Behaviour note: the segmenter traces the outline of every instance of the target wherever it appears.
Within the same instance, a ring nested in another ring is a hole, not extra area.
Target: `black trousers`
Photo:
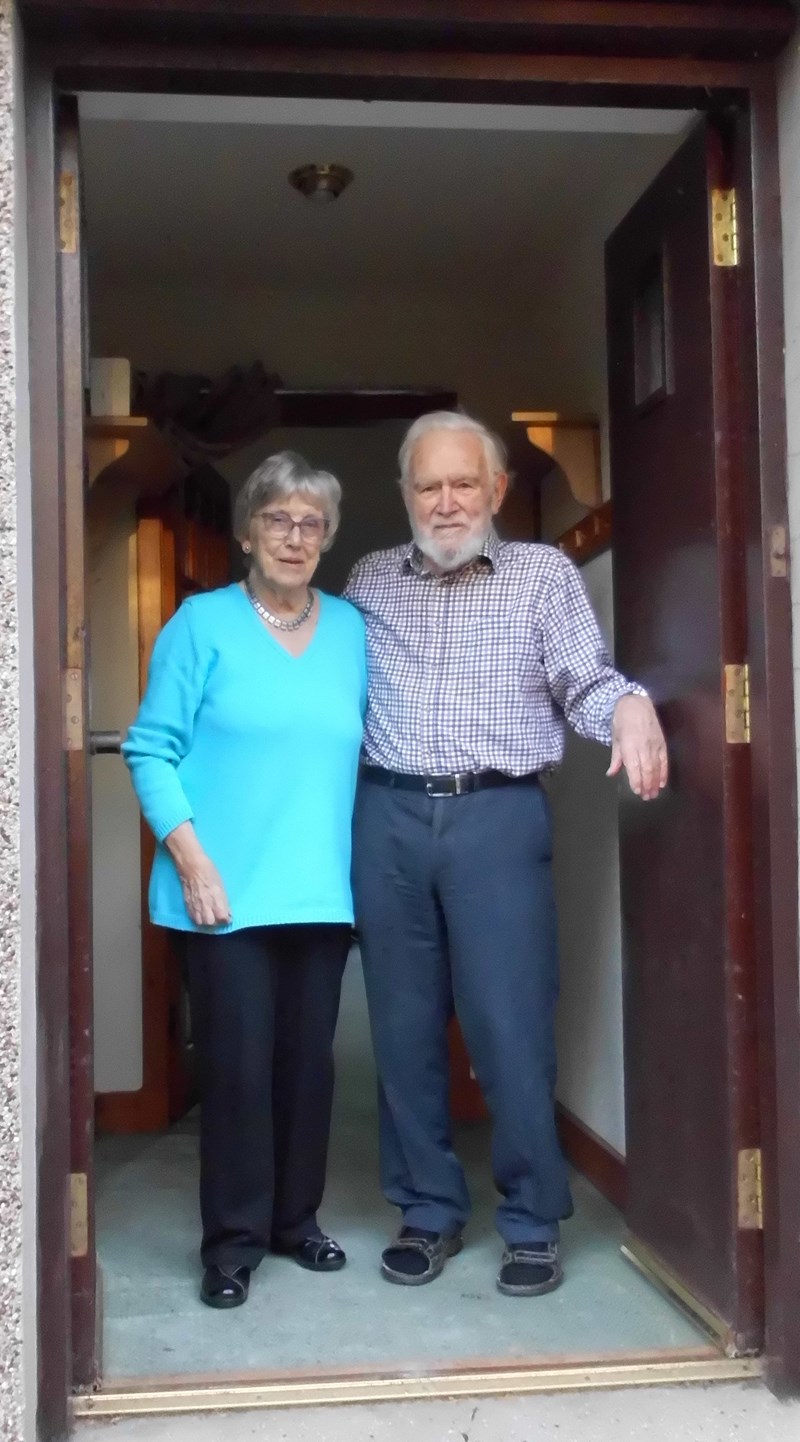
[[[294,925],[246,929],[226,934],[190,934],[187,952],[193,1031],[199,1062],[201,1093],[201,1158],[200,1195],[203,1235],[201,1254],[203,1265],[255,1268],[273,1243],[288,1245],[319,1233],[316,1216],[324,1190],[334,1079],[332,1045],[338,1014],[342,977],[350,940],[348,925]]]

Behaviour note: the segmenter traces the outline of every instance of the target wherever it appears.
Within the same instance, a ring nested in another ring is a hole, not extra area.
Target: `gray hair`
[[[457,411],[439,411],[424,414],[412,423],[407,431],[399,451],[400,485],[406,488],[411,478],[411,466],[415,447],[424,436],[434,431],[445,430],[475,434],[482,442],[487,465],[490,475],[507,474],[508,461],[506,448],[501,439],[481,422],[465,413]]]
[[[251,474],[236,497],[234,512],[234,534],[240,541],[247,536],[253,516],[265,506],[277,501],[285,501],[299,493],[321,509],[327,523],[327,530],[321,550],[329,549],[336,535],[340,518],[341,486],[335,476],[327,471],[314,469],[298,452],[286,450],[267,457]]]

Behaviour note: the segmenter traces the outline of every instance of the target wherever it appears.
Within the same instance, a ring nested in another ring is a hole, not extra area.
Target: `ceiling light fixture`
[[[307,164],[293,170],[288,177],[289,183],[309,200],[319,203],[329,203],[335,200],[353,180],[353,173],[345,167],[337,164]]]

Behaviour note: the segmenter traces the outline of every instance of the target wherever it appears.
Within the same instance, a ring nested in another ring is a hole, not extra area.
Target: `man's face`
[[[427,432],[417,443],[411,457],[410,478],[404,493],[414,538],[422,553],[442,570],[452,570],[464,565],[480,552],[505,495],[508,482],[505,474],[490,475],[481,437],[470,431],[443,430]]]

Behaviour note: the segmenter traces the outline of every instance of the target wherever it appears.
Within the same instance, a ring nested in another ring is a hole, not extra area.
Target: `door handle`
[[[105,731],[98,730],[89,732],[89,751],[91,755],[108,754],[121,754],[122,739],[120,731],[107,730]]]

